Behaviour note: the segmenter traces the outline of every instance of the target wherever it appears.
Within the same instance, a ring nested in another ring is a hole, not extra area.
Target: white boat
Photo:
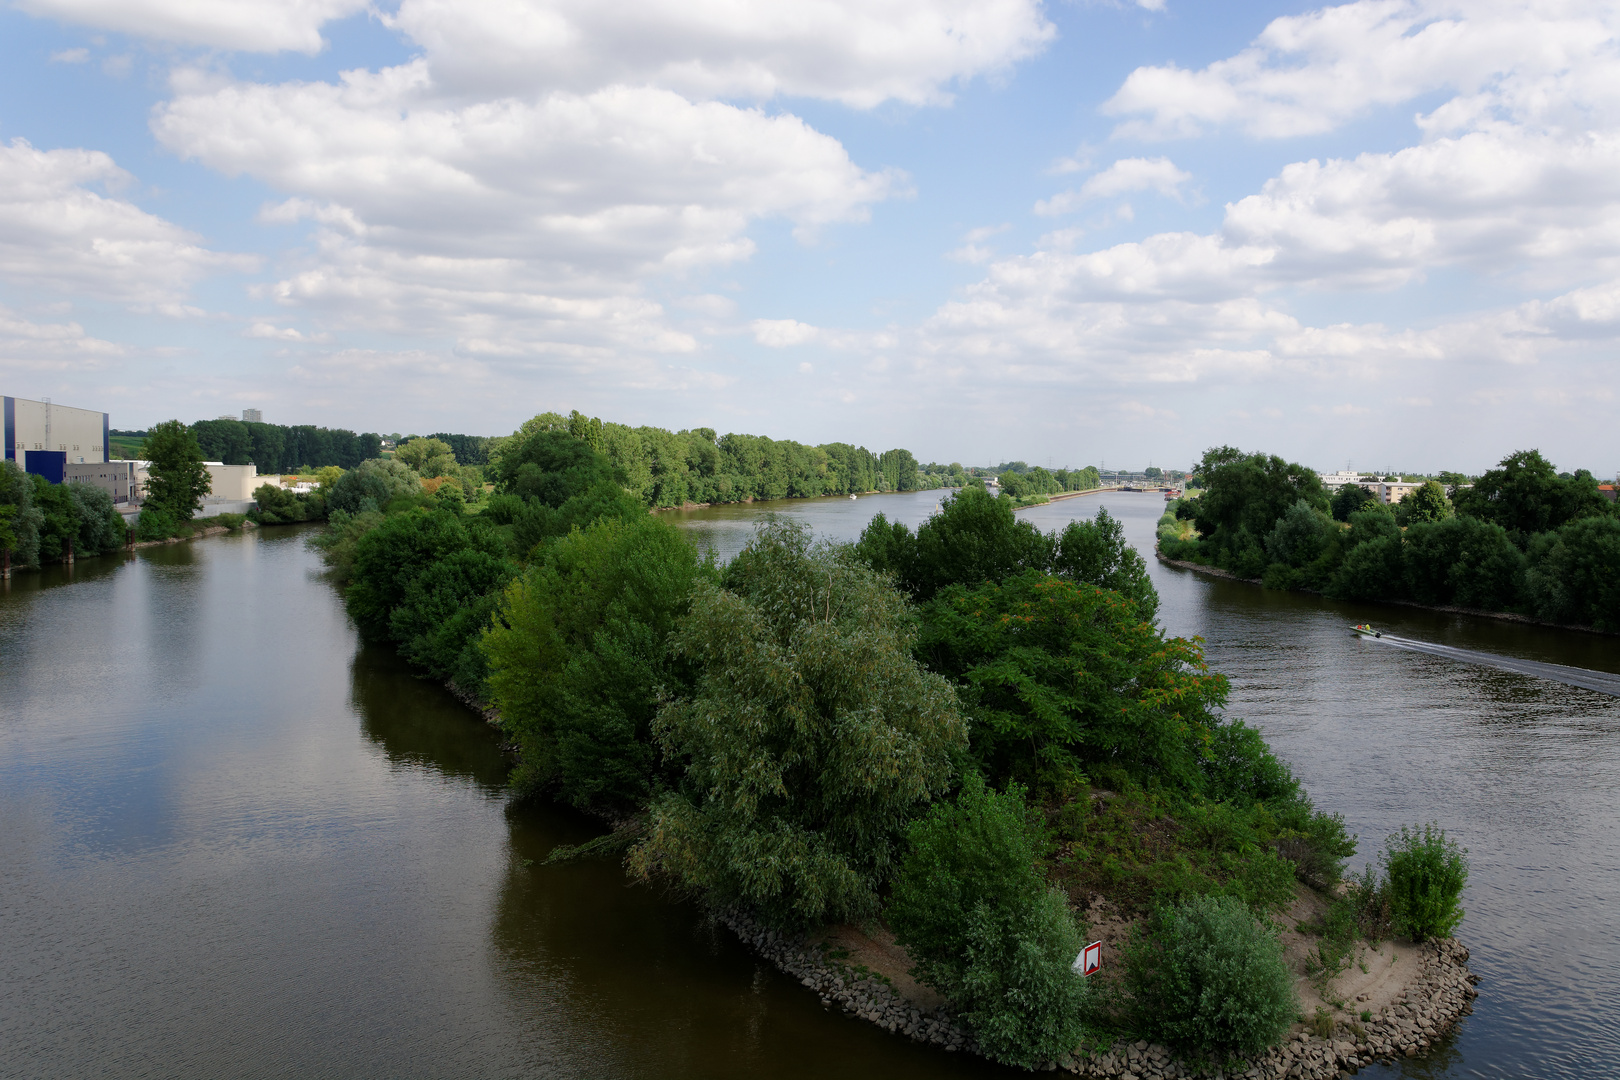
[[[853,493],[849,495],[849,499],[851,500],[855,500],[857,499],[857,495]]]

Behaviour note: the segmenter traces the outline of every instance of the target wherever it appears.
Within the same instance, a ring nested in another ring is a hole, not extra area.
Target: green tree
[[[417,500],[424,497],[419,475],[402,462],[390,459],[370,459],[345,472],[334,481],[326,499],[330,509],[352,515],[381,511],[397,500]]]
[[[1610,633],[1620,633],[1620,519],[1592,517],[1569,522],[1557,531],[1533,536],[1527,555],[1525,594],[1531,609],[1539,619],[1589,626]]]
[[[1377,497],[1360,484],[1354,483],[1347,483],[1339,486],[1331,498],[1331,512],[1334,519],[1343,522],[1348,522],[1353,514],[1381,504]]]
[[[668,637],[688,609],[694,582],[714,575],[699,558],[694,546],[672,526],[642,513],[634,518],[605,518],[563,536],[520,578],[507,587],[497,617],[482,639],[491,670],[489,686],[504,729],[521,748],[523,761],[513,784],[526,793],[554,785],[563,800],[580,807],[631,808],[646,800],[659,769],[651,730],[661,692],[674,692],[689,680],[669,652]]]
[[[948,587],[923,608],[918,653],[932,669],[959,683],[972,721],[972,754],[993,780],[1016,779],[1043,793],[1068,790],[1093,771],[1122,771],[1142,783],[1168,783],[1192,791],[1201,787],[1200,759],[1228,690],[1225,678],[1209,671],[1197,642],[1168,638],[1140,617],[1136,604],[1114,592],[1092,585],[1027,571],[1000,584]]]
[[[1467,851],[1448,839],[1444,831],[1433,823],[1416,829],[1403,826],[1398,834],[1390,836],[1380,859],[1388,875],[1390,901],[1396,924],[1414,940],[1421,941],[1431,937],[1447,937],[1465,916],[1460,901],[1468,876]]]
[[[1116,592],[1136,603],[1138,620],[1149,623],[1156,622],[1159,599],[1144,561],[1125,537],[1122,524],[1111,516],[1104,507],[1099,509],[1091,522],[1073,521],[1058,535],[1050,565],[1052,572],[1076,582],[1083,582]]]
[[[1457,605],[1484,610],[1505,610],[1518,603],[1525,569],[1525,559],[1503,526],[1460,515],[1435,522],[1421,522],[1408,528],[1403,543],[1402,561],[1405,596],[1419,603],[1430,605]]]
[[[1406,495],[1396,506],[1396,521],[1403,526],[1423,522],[1435,522],[1453,516],[1453,507],[1442,486],[1437,481],[1429,480],[1420,487]]]
[[[1552,465],[1536,450],[1517,451],[1502,460],[1497,469],[1489,470],[1469,488],[1457,491],[1453,500],[1457,513],[1502,526],[1522,547],[1533,534],[1558,529],[1568,521],[1586,517],[1609,516],[1614,507],[1600,495],[1590,473],[1583,470],[1572,476],[1560,476]]]
[[[1207,450],[1198,470],[1207,491],[1197,500],[1195,524],[1216,555],[1218,564],[1245,577],[1258,577],[1269,561],[1263,545],[1279,519],[1302,500],[1310,510],[1328,511],[1330,504],[1316,472],[1273,455],[1247,454],[1230,446]]]
[[[1080,1041],[1082,1012],[1088,998],[1086,982],[1071,967],[1084,942],[1061,892],[1048,886],[1039,865],[1050,844],[1015,784],[1003,795],[987,788],[978,773],[968,774],[955,802],[940,801],[909,830],[911,849],[896,878],[886,918],[915,963],[914,974],[949,998],[988,1054],[1000,1062],[1029,1068],[1072,1052]]]
[[[40,530],[44,517],[34,505],[34,485],[30,476],[9,459],[0,459],[0,529],[0,569],[8,577],[13,563],[24,568],[38,565],[40,542]]]
[[[210,475],[203,463],[205,459],[195,434],[177,419],[154,425],[145,441],[141,455],[150,462],[146,487],[146,503],[170,516],[178,523],[189,521],[211,489]]]
[[[727,569],[723,588],[700,582],[673,640],[676,656],[696,666],[697,690],[660,708],[654,731],[666,756],[682,773],[677,789],[653,800],[646,838],[632,854],[632,867],[643,876],[663,875],[720,903],[744,903],[778,925],[810,924],[875,914],[879,889],[897,865],[904,830],[915,810],[944,791],[967,734],[954,694],[942,677],[924,671],[911,656],[913,627],[904,598],[878,575],[836,550],[811,547],[808,527],[775,520],[767,522]]]
[[[448,475],[455,471],[456,463],[454,453],[450,445],[436,438],[418,438],[399,446],[394,455],[394,459],[402,462],[423,477],[432,478]]]
[[[1295,502],[1277,521],[1265,538],[1265,550],[1272,560],[1294,568],[1302,568],[1317,559],[1339,530],[1328,515],[1302,498]]]

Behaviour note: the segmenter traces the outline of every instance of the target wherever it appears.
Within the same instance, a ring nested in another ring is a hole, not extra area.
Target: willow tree
[[[663,876],[720,904],[743,904],[777,925],[799,925],[875,914],[880,887],[898,864],[908,823],[921,806],[946,790],[954,757],[966,748],[966,728],[953,691],[944,679],[921,668],[912,656],[913,630],[906,599],[882,577],[839,549],[810,545],[809,528],[771,519],[728,567],[721,585],[700,582],[671,642],[677,655],[694,665],[697,675],[693,693],[662,705],[653,729],[666,758],[678,766],[679,784],[651,805],[647,835],[632,855],[631,867],[644,877]]]

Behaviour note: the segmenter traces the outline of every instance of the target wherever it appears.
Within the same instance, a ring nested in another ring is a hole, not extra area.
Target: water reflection
[[[503,791],[510,764],[500,745],[499,733],[441,686],[416,677],[393,649],[370,645],[357,650],[352,661],[350,703],[360,717],[362,733],[384,748],[389,760],[398,764],[428,767],[444,775],[471,779],[492,794]]]

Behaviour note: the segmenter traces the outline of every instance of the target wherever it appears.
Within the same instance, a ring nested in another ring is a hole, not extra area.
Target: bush
[[[1145,930],[1139,930],[1126,954],[1126,976],[1132,993],[1135,1024],[1152,1036],[1189,1054],[1225,1060],[1256,1055],[1280,1041],[1299,1011],[1292,978],[1275,933],[1261,924],[1242,901],[1234,897],[1193,897],[1157,911]]]
[[[1399,834],[1390,836],[1381,859],[1388,877],[1390,907],[1397,928],[1417,941],[1432,937],[1447,937],[1465,915],[1459,901],[1467,878],[1467,851],[1446,838],[1444,831],[1432,823],[1417,829],[1402,828]]]
[[[1038,866],[1047,838],[1033,820],[1017,785],[998,795],[972,773],[954,803],[941,802],[910,829],[911,850],[896,881],[887,920],[916,963],[913,973],[948,996],[989,1055],[1005,1063],[1028,1067],[1070,1053],[1080,1040],[1088,986],[1070,967],[1084,943],[1061,891],[1048,888]]]
[[[164,508],[148,505],[141,510],[136,527],[136,538],[141,541],[148,541],[168,539],[176,535],[179,527],[175,517]]]
[[[653,729],[668,762],[684,767],[680,786],[650,806],[647,840],[632,853],[631,867],[643,877],[662,876],[722,903],[743,903],[778,925],[803,925],[875,915],[879,890],[897,866],[906,827],[918,809],[947,789],[953,761],[966,747],[966,726],[951,687],[912,658],[914,626],[907,602],[885,579],[837,550],[810,546],[809,527],[769,519],[726,570],[723,589],[699,581],[688,613],[671,639],[677,659],[691,663],[697,673],[697,691],[662,706]]]

